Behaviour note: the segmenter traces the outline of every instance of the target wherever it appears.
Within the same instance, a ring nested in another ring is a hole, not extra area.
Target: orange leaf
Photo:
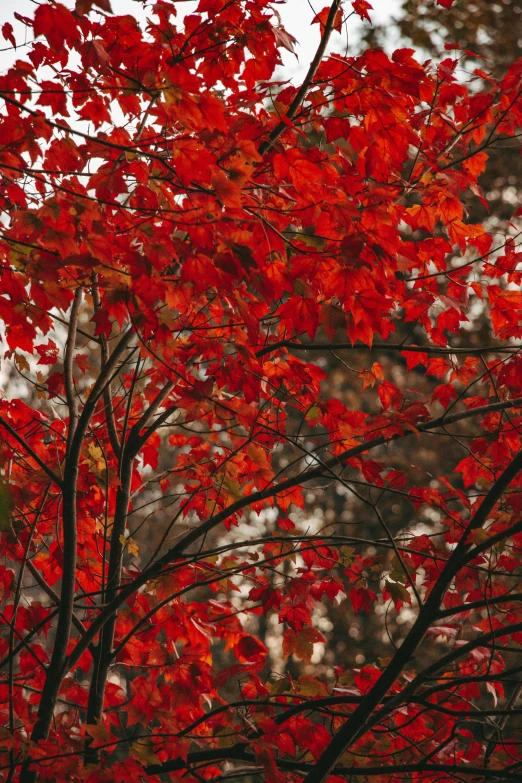
[[[217,198],[224,206],[235,208],[241,208],[242,204],[241,198],[242,194],[241,188],[229,178],[225,172],[221,171],[215,171],[212,176],[212,185]]]

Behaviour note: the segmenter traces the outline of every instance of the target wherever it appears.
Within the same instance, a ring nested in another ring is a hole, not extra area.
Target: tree
[[[404,0],[397,24],[402,37],[417,48],[421,47],[432,55],[438,56],[444,45],[450,41],[455,48],[460,47],[460,57],[470,71],[476,69],[479,74],[484,63],[496,76],[502,76],[510,64],[520,57],[522,42],[518,33],[522,5],[515,0],[503,0],[502,5],[476,0],[467,4],[460,0],[453,4],[451,12],[442,16],[436,3],[431,0]],[[487,197],[488,207],[487,217],[508,220],[516,209],[520,187],[521,173],[519,156],[511,156],[501,144],[497,149],[490,148],[488,166],[480,178],[480,184]],[[469,207],[475,212],[481,211],[480,219],[484,220],[487,213],[475,198]]]
[[[264,780],[272,782],[520,780],[522,755],[516,724],[521,686],[522,407],[521,311],[517,216],[494,234],[466,217],[464,202],[471,192],[483,199],[477,180],[487,166],[489,149],[506,138],[515,144],[522,124],[522,62],[514,62],[504,75],[461,77],[456,51],[437,64],[419,64],[410,49],[326,55],[329,40],[353,12],[368,20],[369,3],[335,1],[316,16],[322,38],[301,87],[274,80],[282,49],[294,46],[269,0],[200,0],[197,10],[176,21],[177,3],[157,0],[143,31],[132,16],[113,16],[108,0],[78,0],[74,11],[55,1],[40,3],[31,19],[17,16],[35,35],[27,53],[0,80],[4,111],[0,122],[2,317],[5,327],[4,361],[16,367],[23,391],[0,400],[2,451],[2,696],[1,773],[6,781]],[[394,615],[407,627],[399,645],[362,666],[272,670],[260,626],[276,618],[285,658],[305,662],[328,640],[315,623],[324,603],[344,601],[362,616]],[[357,517],[311,529],[305,513],[310,494],[327,499],[335,486],[358,498]],[[337,356],[362,404],[358,410],[344,404],[323,369],[327,353]],[[479,340],[462,328],[479,310],[488,322]],[[400,519],[389,522],[390,499],[398,499]],[[13,25],[6,21],[1,32],[14,47]],[[429,473],[432,450],[445,472]],[[440,381],[429,395],[424,375]]]

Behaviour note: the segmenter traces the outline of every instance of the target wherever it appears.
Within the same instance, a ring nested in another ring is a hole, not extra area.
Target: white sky
[[[314,15],[328,4],[328,0],[286,0],[286,3],[275,6],[280,14],[286,30],[298,40],[299,44],[296,48],[299,60],[284,50],[284,64],[288,74],[298,78],[307,67],[319,40],[319,25],[310,25]],[[17,42],[24,43],[25,27],[14,20],[14,11],[25,16],[32,17],[36,6],[33,0],[0,0],[0,27],[7,21],[12,23],[15,28],[15,35]],[[373,0],[374,11],[370,13],[373,21],[385,24],[399,8],[399,0]],[[147,14],[141,2],[134,0],[111,0],[113,10],[116,15],[131,14],[144,21]],[[15,59],[23,58],[25,47],[21,47],[15,52],[9,48],[9,43],[0,38],[0,73],[5,71]],[[342,51],[346,45],[346,36],[333,33],[331,42],[333,50]],[[348,37],[356,36],[361,24],[353,16],[348,22]],[[198,4],[191,1],[179,3],[179,14],[191,12]],[[73,0],[62,0],[70,8],[73,4]],[[351,4],[345,1],[345,10],[349,9]]]

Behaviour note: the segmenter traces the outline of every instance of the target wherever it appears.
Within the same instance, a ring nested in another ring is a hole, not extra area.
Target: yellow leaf
[[[96,724],[85,724],[84,729],[87,734],[92,737],[93,741],[92,743],[92,747],[97,747],[103,745],[105,745],[109,742],[110,736],[109,732],[102,724],[98,723]]]
[[[272,696],[285,694],[286,693],[291,693],[292,691],[290,680],[287,678],[282,678],[275,681],[270,687],[270,692]]]
[[[89,467],[89,471],[96,474],[105,473],[106,465],[102,449],[93,442],[90,442],[87,449],[88,456],[86,460]]]
[[[305,416],[305,420],[312,426],[314,426],[320,418],[321,412],[318,406],[314,404],[308,410]]]
[[[123,534],[119,536],[119,541],[123,548],[127,548],[130,554],[136,557],[139,553],[139,547],[135,540],[131,536],[127,537]]]
[[[472,540],[475,545],[479,545],[487,541],[489,537],[488,532],[481,528],[477,528],[479,529],[474,530],[472,534]]]
[[[319,696],[327,696],[328,692],[325,683],[322,682],[315,677],[309,676],[300,676],[297,683],[299,692],[301,695],[309,697]]]
[[[355,551],[354,547],[342,546],[340,554],[340,561],[344,567],[348,567],[352,565],[353,561],[353,556]]]
[[[145,766],[151,764],[161,764],[158,756],[154,753],[151,739],[147,738],[142,738],[132,743],[131,750],[133,756],[141,763]]]

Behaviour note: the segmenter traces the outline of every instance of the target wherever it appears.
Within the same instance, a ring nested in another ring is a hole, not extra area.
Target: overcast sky
[[[291,75],[298,78],[307,66],[316,48],[319,36],[319,25],[310,25],[314,15],[327,4],[327,0],[287,0],[286,4],[276,6],[281,16],[285,27],[298,41],[300,45],[295,48],[299,58],[298,62],[290,53],[284,52],[285,66]],[[25,28],[14,20],[14,12],[31,17],[36,6],[34,0],[0,0],[0,27],[7,21],[11,22],[15,28],[15,36],[20,43],[24,42]],[[111,0],[113,10],[115,14],[131,14],[139,19],[144,20],[147,15],[141,2],[134,0]],[[387,22],[399,6],[399,0],[373,0],[374,10],[371,15],[375,22]],[[23,57],[24,47],[19,47],[15,53],[9,48],[9,44],[0,38],[0,72],[4,72],[14,60]],[[332,37],[332,47],[340,52],[347,39],[334,33]],[[348,23],[348,36],[357,36],[358,22],[353,16]],[[179,4],[180,12],[186,13],[197,7],[197,2],[183,2]],[[73,4],[73,0],[62,0],[70,8]],[[348,8],[350,4],[346,2],[345,7]]]

